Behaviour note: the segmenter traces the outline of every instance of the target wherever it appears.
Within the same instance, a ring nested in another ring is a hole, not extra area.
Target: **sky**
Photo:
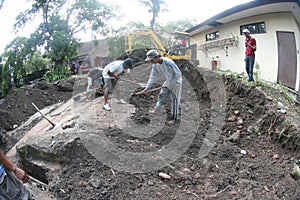
[[[163,0],[166,2],[169,12],[161,13],[157,21],[163,25],[170,21],[174,21],[182,19],[195,19],[199,23],[200,23],[219,13],[224,11],[239,4],[245,3],[251,0],[211,0],[207,1],[185,0]],[[15,19],[18,14],[31,6],[28,0],[5,0],[2,8],[0,11],[0,25],[1,29],[0,34],[0,54],[4,52],[5,46],[11,42],[14,38],[18,36],[22,36],[29,37],[36,27],[39,22],[33,22],[25,27],[22,31],[17,34],[13,34],[13,26]],[[124,25],[131,21],[139,21],[148,26],[150,25],[151,14],[148,13],[146,8],[139,3],[138,0],[99,0],[103,2],[118,4],[122,6],[121,12],[124,16],[121,20],[113,22],[118,26]],[[83,38],[83,41],[87,41],[91,38],[90,35],[86,38]]]

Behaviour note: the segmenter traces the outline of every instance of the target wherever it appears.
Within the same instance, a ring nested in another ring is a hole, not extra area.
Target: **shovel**
[[[164,87],[156,87],[158,88],[154,88],[147,91],[147,93],[145,93],[142,91],[135,93],[134,94],[134,95],[138,95],[145,94],[159,90],[163,88]]]

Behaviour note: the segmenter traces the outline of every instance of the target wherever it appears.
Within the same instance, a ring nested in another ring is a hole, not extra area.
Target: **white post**
[[[10,80],[10,84],[9,89],[12,89],[14,85],[13,69],[13,68],[10,64],[9,66],[9,70]]]

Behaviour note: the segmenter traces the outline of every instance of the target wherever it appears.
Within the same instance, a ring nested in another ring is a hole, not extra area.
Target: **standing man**
[[[248,76],[248,82],[254,82],[253,75],[253,70],[255,59],[256,44],[256,40],[252,37],[250,35],[250,31],[247,29],[243,29],[243,31],[242,31],[245,36],[245,45],[246,49],[245,53],[245,57],[244,62],[245,60],[245,65]]]
[[[150,89],[158,76],[158,75],[162,75],[165,79],[165,81],[159,95],[158,100],[154,109],[149,112],[152,114],[159,114],[163,111],[160,110],[170,96],[170,104],[171,120],[167,123],[172,126],[178,119],[180,101],[181,97],[182,79],[182,74],[180,70],[173,60],[169,58],[165,57],[161,57],[159,53],[155,50],[151,50],[146,53],[147,57],[144,61],[149,61],[153,64],[149,79],[146,87],[143,91],[145,94]]]
[[[133,60],[130,58],[128,58],[123,61],[121,60],[114,61],[105,66],[105,67],[102,74],[104,78],[105,86],[104,99],[104,103],[103,108],[108,111],[112,110],[111,109],[108,103],[108,100],[109,94],[112,94],[113,90],[116,86],[118,82],[120,79],[120,75],[122,72],[126,73],[133,83],[136,83],[135,79],[131,76],[130,69],[133,69]],[[118,88],[116,88],[117,103],[119,104],[123,104],[127,103],[120,97],[120,92]]]
[[[88,98],[93,90],[93,89],[95,86],[96,85],[100,85],[102,92],[104,92],[104,79],[102,75],[103,69],[104,68],[96,67],[90,70],[88,74],[88,84],[86,92],[86,97]]]
[[[23,184],[23,183],[27,183],[29,181],[29,177],[27,173],[26,173],[21,169],[16,166],[6,157],[4,153],[0,150],[0,199],[5,199],[26,200],[33,200],[35,199],[33,195],[31,193]]]

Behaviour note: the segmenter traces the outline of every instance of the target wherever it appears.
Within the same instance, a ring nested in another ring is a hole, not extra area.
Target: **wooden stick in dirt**
[[[55,124],[42,113],[34,103],[31,104],[35,107],[35,109],[48,121],[54,128]]]

